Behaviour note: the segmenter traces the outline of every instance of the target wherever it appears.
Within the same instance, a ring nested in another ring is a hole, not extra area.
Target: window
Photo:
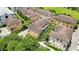
[[[65,25],[65,23],[62,24]]]
[[[1,23],[3,23],[2,21]]]
[[[69,27],[72,28],[72,26]]]
[[[14,30],[14,28],[11,28],[11,30]]]
[[[6,12],[5,14],[5,18],[8,18],[8,16]]]
[[[59,40],[57,37],[57,42]]]
[[[52,41],[55,42],[55,40]]]
[[[62,42],[62,40],[59,41]]]
[[[63,47],[66,47],[64,44]]]
[[[31,9],[29,7],[26,9]]]
[[[69,38],[72,39],[72,37]]]
[[[68,26],[70,25],[66,24],[67,27],[70,27]]]
[[[8,18],[7,14],[5,17],[6,18]]]
[[[42,18],[40,17],[39,17],[40,19]]]

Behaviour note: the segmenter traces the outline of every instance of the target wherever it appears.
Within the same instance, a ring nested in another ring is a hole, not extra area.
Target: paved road
[[[39,42],[39,44],[51,50],[51,51],[55,51],[50,47],[48,47],[48,46],[43,43],[45,42]]]
[[[74,32],[73,33],[72,38],[72,42],[70,47],[69,50],[72,51],[77,51],[79,46],[78,46],[79,34],[79,28]]]

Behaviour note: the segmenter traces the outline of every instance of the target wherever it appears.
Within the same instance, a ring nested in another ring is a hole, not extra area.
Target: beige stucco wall
[[[39,36],[38,34],[33,32],[34,31],[29,31],[29,34],[36,38]]]
[[[73,28],[75,26],[73,24],[65,23],[67,22],[58,21],[54,19],[52,22],[52,23],[63,26],[68,27],[72,28],[71,27]]]

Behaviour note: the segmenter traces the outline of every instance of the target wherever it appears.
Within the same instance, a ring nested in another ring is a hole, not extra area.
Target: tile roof
[[[51,33],[50,37],[51,35],[51,37],[55,37],[59,39],[59,40],[63,40],[67,42],[69,42],[71,37],[72,37],[73,31],[73,29],[68,27],[64,27],[64,28],[59,29],[61,28],[56,28],[60,30],[55,30],[55,32]]]
[[[29,26],[29,30],[39,34],[42,32],[44,27],[49,24],[49,21],[45,19],[40,19],[36,21]]]
[[[20,25],[21,23],[22,25],[21,20],[19,20],[13,16],[9,16],[8,20],[7,18],[6,21],[6,25],[10,28],[14,28]]]
[[[63,15],[57,15],[59,16],[55,16],[54,19],[61,21],[68,22],[69,23],[76,24],[77,21],[73,18],[69,16]]]
[[[51,16],[49,17],[54,16],[55,16],[55,13],[52,13],[52,12],[41,9],[36,9],[38,10],[34,11],[45,16],[49,16],[47,17]]]

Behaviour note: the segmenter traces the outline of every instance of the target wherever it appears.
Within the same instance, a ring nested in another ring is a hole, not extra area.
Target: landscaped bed
[[[56,26],[56,25],[52,23],[50,24],[49,24],[47,28],[41,33],[40,38],[42,39],[43,38],[48,39],[49,35],[49,34],[52,30],[53,32]]]

